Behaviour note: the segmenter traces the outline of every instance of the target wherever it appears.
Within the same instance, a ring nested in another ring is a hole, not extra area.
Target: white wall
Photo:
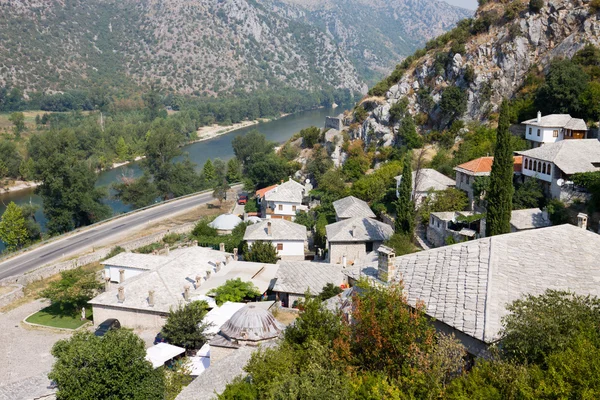
[[[146,270],[132,268],[128,267],[124,267],[105,265],[104,268],[104,277],[110,277],[111,282],[120,283],[120,270],[123,269],[125,273],[125,280],[129,279],[142,273],[146,272]]]
[[[550,128],[541,128],[531,125],[526,125],[526,134],[525,139],[533,141],[543,143],[553,143],[564,139],[563,129],[558,127]],[[558,136],[554,138],[554,131],[558,131]],[[540,134],[538,137],[538,129]]]
[[[278,202],[269,201],[267,206],[273,210],[274,215],[286,216],[290,216],[292,220],[294,220],[297,212],[302,210],[306,211],[307,208],[300,203],[289,202],[285,202],[277,201]],[[266,214],[267,218],[269,218],[272,216],[270,214]],[[281,211],[279,207],[279,206],[281,206]]]
[[[552,178],[554,170],[554,166],[553,163],[538,160],[524,156],[523,159],[522,173],[524,176],[533,177],[542,180],[546,182],[552,182]],[[539,165],[541,163],[546,165],[546,173],[543,173],[543,168],[535,168],[535,164]],[[530,160],[532,165],[531,169],[529,168]],[[538,169],[541,171],[538,173]]]
[[[133,329],[147,329],[154,330],[158,333],[166,321],[167,315],[166,313],[160,313],[149,310],[144,312],[136,310],[98,305],[93,305],[93,317],[94,327],[97,327],[101,323],[110,318],[114,318],[118,319],[122,327]]]
[[[283,259],[289,259],[289,257],[293,257],[298,259],[299,256],[302,261],[304,258],[304,253],[305,245],[304,241],[286,241],[280,240],[278,241],[274,240],[270,242],[273,246],[277,248],[277,244],[283,244],[283,249],[277,251],[278,255]],[[248,247],[251,248],[254,241],[247,240]]]

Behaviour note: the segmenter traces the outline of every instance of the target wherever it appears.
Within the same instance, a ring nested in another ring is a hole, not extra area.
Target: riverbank
[[[16,180],[12,181],[6,185],[2,185],[0,188],[0,194],[12,193],[24,190],[35,188],[41,184],[37,182],[28,181]]]
[[[240,129],[259,124],[261,122],[268,122],[268,119],[259,119],[261,120],[245,121],[228,126],[224,126],[216,124],[208,126],[200,127],[197,131],[197,138],[189,143],[194,143],[212,139],[221,135]]]

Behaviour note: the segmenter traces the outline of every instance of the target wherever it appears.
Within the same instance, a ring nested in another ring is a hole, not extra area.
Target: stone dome
[[[258,341],[272,339],[278,337],[284,329],[283,325],[275,319],[273,315],[268,311],[260,307],[253,305],[247,305],[235,313],[220,329],[220,333],[233,340],[250,341]]]
[[[232,230],[239,224],[243,221],[237,216],[233,214],[227,213],[229,214],[223,214],[219,216],[208,225],[214,229],[227,231],[228,230]]]

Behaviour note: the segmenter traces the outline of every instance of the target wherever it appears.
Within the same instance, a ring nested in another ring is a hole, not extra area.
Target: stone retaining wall
[[[97,249],[92,253],[81,256],[75,259],[44,266],[32,271],[30,271],[22,275],[9,277],[0,280],[0,286],[4,286],[14,284],[25,286],[33,282],[44,279],[57,274],[63,271],[73,269],[99,261],[106,257],[113,248],[108,246],[107,248]],[[182,234],[190,233],[193,229],[196,223],[188,223],[175,228],[163,231],[118,245],[128,251],[134,250],[147,245],[161,241],[164,236],[171,233]],[[3,296],[0,300],[0,307],[2,304]]]
[[[23,286],[21,285],[14,285],[14,290],[8,293],[1,296],[0,297],[0,308],[2,308],[8,305],[18,299],[24,296]]]

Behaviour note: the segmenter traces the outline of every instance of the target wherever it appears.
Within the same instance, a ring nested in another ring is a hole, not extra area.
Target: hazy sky
[[[458,6],[469,9],[474,10],[476,9],[478,5],[477,0],[443,0],[452,5]]]

